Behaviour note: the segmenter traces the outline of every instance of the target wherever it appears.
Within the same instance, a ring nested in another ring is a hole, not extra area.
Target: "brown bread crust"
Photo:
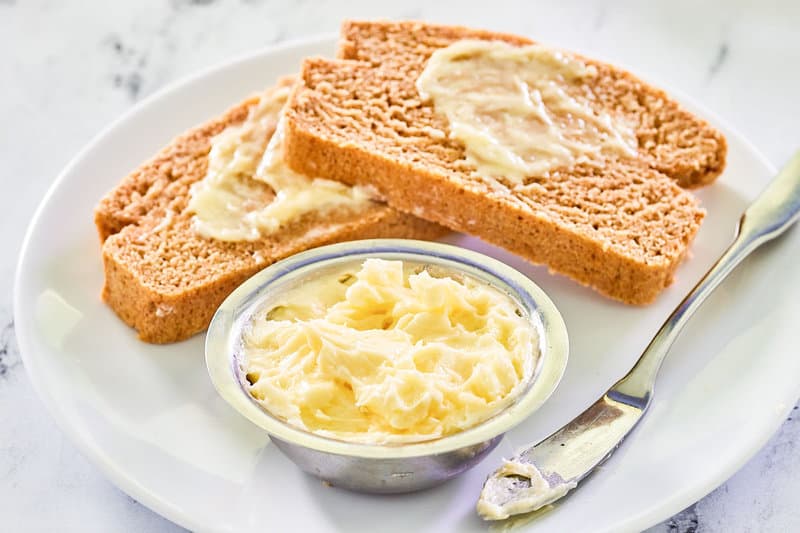
[[[688,112],[662,90],[646,83],[623,69],[576,54],[571,54],[597,69],[597,75],[584,84],[596,97],[598,106],[636,126],[636,131],[643,158],[650,166],[674,179],[683,187],[691,188],[706,185],[714,181],[724,169],[728,145],[723,135],[704,120]],[[435,50],[462,39],[501,40],[516,45],[533,44],[532,40],[518,36],[456,26],[447,26],[410,22],[388,22],[382,23],[353,21],[343,23],[338,57],[367,63],[397,74],[396,78],[414,82]]]
[[[185,133],[175,139],[152,159],[146,162],[123,179],[116,187],[100,200],[95,210],[95,222],[101,243],[111,235],[116,233],[129,224],[135,224],[174,198],[174,194],[165,192],[177,181],[189,181],[193,182],[202,177],[199,167],[204,166],[204,160],[208,152],[210,138],[221,132],[228,125],[240,123],[246,118],[249,107],[256,102],[258,98],[254,97],[246,100],[227,111],[223,115]]]
[[[462,38],[502,39],[519,45],[530,42],[523,38],[466,29],[413,23],[349,23],[344,25],[339,60],[309,59],[304,64],[300,84],[293,90],[287,113],[285,150],[288,163],[297,170],[349,183],[372,185],[393,207],[478,236],[629,304],[650,303],[671,281],[704,215],[695,198],[676,184],[694,187],[712,181],[724,168],[725,140],[718,132],[668,99],[662,91],[650,87],[626,72],[593,61],[599,72],[593,92],[606,110],[636,124],[641,156],[633,161],[610,157],[591,165],[584,164],[558,170],[546,178],[530,178],[521,186],[475,176],[465,161],[463,147],[448,138],[432,135],[431,130],[449,131],[446,119],[434,113],[429,103],[421,102],[414,83],[433,50]]]
[[[167,224],[164,218],[152,217],[139,224],[129,225],[107,239],[103,246],[105,281],[102,297],[123,321],[138,331],[141,340],[152,343],[168,343],[185,339],[205,329],[218,306],[242,282],[275,261],[314,247],[336,242],[366,238],[385,237],[435,239],[444,233],[443,228],[384,206],[378,206],[361,213],[334,213],[322,220],[310,217],[282,230],[276,238],[253,242],[228,243],[199,237],[191,230],[191,216],[184,212],[174,213]]]
[[[293,160],[293,166],[302,171],[312,172],[348,183],[369,183],[384,193],[393,207],[462,231],[466,230],[538,264],[546,264],[552,272],[561,273],[610,297],[632,304],[650,303],[672,281],[674,272],[683,257],[703,218],[703,211],[698,208],[695,199],[669,180],[643,180],[642,195],[663,199],[657,208],[651,208],[652,218],[628,225],[614,215],[617,209],[624,210],[628,201],[637,202],[638,198],[629,196],[625,186],[629,178],[654,171],[646,168],[616,168],[617,175],[583,176],[592,184],[585,190],[589,195],[596,187],[609,200],[603,213],[598,211],[596,218],[587,213],[585,222],[565,221],[559,210],[581,211],[579,198],[573,202],[554,197],[555,202],[538,204],[534,198],[529,203],[495,194],[483,187],[457,187],[438,174],[379,160],[355,146],[343,147],[300,129],[290,134],[292,123],[287,130],[287,138],[291,137],[291,153],[316,155]],[[560,193],[557,189],[544,191],[543,198]],[[337,151],[336,158],[327,158],[322,155]],[[368,180],[356,181],[353,176],[369,176]],[[359,168],[357,175],[343,169]],[[620,239],[621,232],[629,235],[625,240]],[[608,220],[609,226],[600,226],[603,220]],[[652,229],[660,224],[663,229]]]
[[[242,282],[271,263],[310,248],[330,243],[363,238],[386,237],[433,239],[445,234],[444,228],[379,204],[357,213],[347,211],[308,215],[288,225],[269,237],[255,242],[224,242],[199,236],[191,229],[191,214],[186,211],[190,185],[205,176],[211,138],[227,126],[241,122],[257,99],[251,98],[234,107],[221,116],[178,137],[155,157],[134,171],[100,201],[95,212],[95,220],[101,240],[105,279],[102,297],[124,322],[136,329],[142,340],[153,343],[168,343],[185,339],[205,329],[218,306]]]

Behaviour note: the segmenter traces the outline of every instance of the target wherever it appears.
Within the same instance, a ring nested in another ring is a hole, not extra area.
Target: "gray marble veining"
[[[715,76],[719,71],[722,67],[726,60],[728,56],[729,50],[729,45],[723,41],[718,47],[717,52],[713,60],[709,66],[708,71],[708,76],[709,80]]]
[[[14,324],[13,320],[8,320],[0,329],[0,379],[4,379],[8,376],[9,372],[13,372],[21,363],[19,353],[14,334]]]
[[[74,153],[109,122],[157,88],[190,73],[248,51],[282,41],[335,30],[343,17],[419,18],[524,33],[551,44],[567,46],[631,66],[644,76],[667,81],[712,108],[750,138],[778,166],[800,143],[796,120],[800,115],[798,99],[800,52],[796,37],[800,3],[789,0],[760,3],[738,0],[637,2],[630,0],[597,2],[555,1],[478,3],[406,1],[401,3],[360,0],[336,4],[310,1],[246,0],[146,0],[128,3],[0,0],[0,171],[0,198],[8,199],[0,212],[0,343],[0,505],[4,524],[13,530],[122,531],[175,531],[179,529],[113,487],[60,433],[36,397],[24,373],[13,333],[12,296],[13,273],[25,226],[52,179]],[[795,411],[762,451],[721,487],[681,513],[650,530],[654,533],[728,531],[800,531],[800,463],[797,459],[800,439],[800,415]]]

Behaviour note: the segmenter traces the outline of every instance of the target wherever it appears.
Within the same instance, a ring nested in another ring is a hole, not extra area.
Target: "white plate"
[[[710,117],[726,133],[730,146],[728,169],[715,186],[699,193],[709,213],[693,247],[693,257],[679,269],[677,282],[650,307],[627,307],[609,301],[584,288],[473,239],[458,237],[459,243],[491,254],[526,272],[547,291],[563,313],[571,338],[571,359],[561,387],[541,410],[512,432],[485,462],[452,482],[422,493],[390,497],[367,496],[327,487],[300,472],[270,444],[264,433],[233,411],[213,390],[204,365],[202,335],[180,344],[161,346],[144,345],[99,299],[103,273],[91,211],[99,198],[128,172],[182,130],[208,119],[251,92],[269,85],[278,75],[295,72],[304,56],[331,53],[334,40],[326,39],[275,48],[212,69],[149,98],[99,136],[67,166],[42,202],[29,229],[19,265],[15,297],[16,329],[25,366],[37,391],[64,432],[110,479],[133,497],[173,521],[194,530],[223,531],[251,529],[323,531],[397,531],[466,531],[486,529],[472,509],[484,477],[516,448],[545,436],[580,412],[631,366],[663,319],[727,245],[740,212],[774,174],[768,162],[737,134]],[[675,345],[661,373],[652,411],[614,457],[563,505],[526,525],[534,531],[635,531],[657,523],[702,497],[732,474],[767,441],[800,394],[800,331],[795,322],[800,314],[799,233],[795,231],[745,262],[705,305]],[[687,107],[708,116],[694,104]]]

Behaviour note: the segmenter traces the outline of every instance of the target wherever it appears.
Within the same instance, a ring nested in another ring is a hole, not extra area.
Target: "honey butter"
[[[534,464],[517,459],[504,460],[503,466],[490,477],[502,479],[506,477],[521,481],[514,486],[514,497],[510,498],[509,486],[487,482],[482,489],[476,508],[479,515],[487,520],[502,520],[514,515],[537,510],[556,501],[561,498],[577,486],[577,482],[573,481],[551,484]]]
[[[212,139],[206,176],[191,187],[188,208],[193,214],[193,226],[195,231],[206,237],[227,241],[257,240],[308,213],[337,209],[361,210],[370,204],[369,198],[363,188],[347,186],[338,182],[305,176],[291,170],[283,160],[283,138],[280,120],[281,111],[288,97],[289,88],[279,88],[263,94],[257,103],[251,107],[245,120],[240,124],[227,127]]]
[[[532,377],[539,353],[536,331],[512,298],[495,288],[470,277],[440,272],[416,264],[369,258],[359,266],[327,272],[290,289],[255,316],[243,335],[242,351],[249,392],[268,412],[292,425],[325,436],[356,442],[379,444],[428,440],[464,430],[488,419],[514,401]]]
[[[489,177],[501,177],[516,185],[529,176],[546,177],[553,169],[591,160],[601,154],[636,155],[637,141],[633,128],[590,106],[591,94],[577,89],[582,82],[598,75],[596,68],[563,53],[540,45],[514,46],[500,41],[462,40],[433,53],[417,82],[419,93],[424,99],[432,101],[435,111],[444,115],[449,121],[450,136],[464,145],[467,160],[479,174]]]

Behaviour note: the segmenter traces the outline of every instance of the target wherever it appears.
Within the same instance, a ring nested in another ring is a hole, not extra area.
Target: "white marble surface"
[[[739,1],[585,2],[569,1],[503,2],[360,1],[347,3],[261,0],[141,0],[134,2],[31,0],[0,0],[0,197],[4,202],[0,214],[0,381],[0,529],[8,531],[117,531],[160,532],[180,530],[113,487],[60,433],[32,391],[21,364],[14,337],[11,299],[14,269],[23,233],[36,205],[60,169],[98,131],[145,96],[176,79],[255,48],[323,32],[334,32],[343,17],[422,18],[516,32],[628,65],[641,74],[687,92],[745,134],[777,166],[800,146],[800,98],[800,44],[795,33],[800,22],[800,4],[794,0],[762,2]],[[800,531],[800,460],[800,422],[790,417],[766,447],[720,489],[651,531],[659,532],[754,531]]]

